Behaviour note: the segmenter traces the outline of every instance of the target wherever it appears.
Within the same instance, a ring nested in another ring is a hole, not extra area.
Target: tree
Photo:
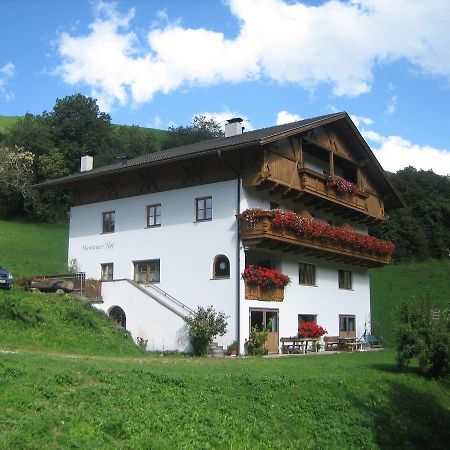
[[[220,124],[216,122],[214,118],[208,118],[202,115],[194,116],[191,126],[169,127],[168,132],[169,130],[168,136],[163,145],[163,149],[166,149],[195,143],[201,141],[222,137],[224,136],[222,129]]]
[[[112,143],[112,131],[111,118],[108,114],[101,112],[95,99],[78,94],[75,94],[61,99],[57,99],[54,108],[50,113],[44,112],[43,117],[51,127],[52,147],[58,149],[64,157],[68,168],[70,172],[74,172],[78,170],[81,156],[88,154],[95,156],[100,154],[110,148]]]
[[[5,216],[12,214],[17,214],[29,201],[32,195],[32,191],[31,187],[34,179],[33,174],[33,168],[34,154],[22,148],[17,147],[11,148],[0,148],[0,213]]]

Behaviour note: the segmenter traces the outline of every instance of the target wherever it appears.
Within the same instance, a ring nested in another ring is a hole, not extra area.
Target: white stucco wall
[[[96,203],[71,208],[71,215],[69,241],[69,259],[76,258],[80,269],[86,272],[87,277],[100,278],[101,263],[114,263],[114,279],[133,278],[133,261],[153,259],[160,259],[160,269],[161,273],[159,287],[193,309],[198,305],[211,305],[233,318],[237,316],[237,298],[236,294],[237,278],[236,262],[237,246],[237,222],[235,217],[237,205],[237,180],[206,185]],[[195,198],[211,195],[213,200],[213,217],[211,221],[195,222]],[[222,279],[212,280],[212,264],[215,256],[220,254],[226,255],[230,261],[230,279]],[[146,228],[146,205],[161,203],[161,227]],[[115,233],[102,234],[102,212],[115,210]],[[216,340],[222,345],[227,345],[237,337],[237,321],[230,318],[227,335]],[[127,306],[121,306],[127,315]]]
[[[133,261],[160,259],[161,279],[158,286],[191,308],[213,304],[216,310],[225,312],[228,316],[228,333],[216,341],[225,346],[238,337],[238,325],[242,353],[245,338],[249,336],[249,308],[279,309],[279,337],[296,335],[298,314],[317,314],[317,322],[328,330],[328,335],[339,335],[339,314],[356,315],[357,338],[363,334],[365,322],[370,313],[370,296],[368,271],[364,268],[279,252],[275,254],[278,269],[291,277],[293,283],[285,289],[285,300],[281,302],[250,301],[245,299],[245,283],[240,279],[240,296],[238,309],[237,284],[245,265],[245,249],[239,244],[239,269],[237,257],[237,180],[224,182],[73,207],[71,213],[69,244],[69,259],[76,258],[80,268],[88,277],[99,278],[102,263],[114,263],[114,279],[133,279]],[[105,302],[102,307],[106,311],[116,304],[123,309],[127,317],[127,327],[135,337],[139,336],[149,340],[148,349],[184,350],[182,340],[184,325],[182,319],[129,286],[111,289],[118,283],[105,283],[103,293]],[[240,188],[240,211],[253,207],[269,208],[270,201],[277,201],[283,209],[301,209],[302,205],[289,203],[282,198]],[[195,198],[210,195],[213,199],[213,220],[195,223]],[[211,280],[213,258],[221,253],[230,259],[230,279]],[[316,264],[317,286],[299,286],[298,271],[299,262]],[[161,227],[146,229],[146,205],[161,203]],[[338,269],[351,270],[353,275],[353,290],[338,289]],[[102,212],[115,210],[115,233],[102,234]],[[352,224],[359,232],[368,232],[365,226]],[[332,215],[323,218],[336,218]]]
[[[279,337],[287,337],[296,335],[298,326],[298,314],[317,315],[317,323],[327,329],[329,335],[339,335],[339,315],[355,315],[356,321],[356,334],[358,338],[364,333],[365,323],[370,318],[370,292],[369,277],[367,269],[360,266],[336,263],[328,260],[279,252],[269,252],[265,253],[277,262],[277,269],[290,276],[292,282],[285,290],[285,298],[283,302],[273,302],[250,300],[245,300],[245,283],[241,280],[240,324],[241,336],[241,352],[244,352],[244,339],[248,338],[250,325],[249,316],[250,308],[258,308],[279,309]],[[279,203],[281,209],[300,209],[298,204],[293,204],[280,198],[264,196],[253,190],[241,190],[241,210],[257,207],[268,209],[271,200]],[[316,265],[316,286],[299,285],[299,262]],[[348,270],[352,272],[352,290],[339,289],[338,282],[338,269]],[[245,249],[241,247],[241,254],[240,258],[241,272],[245,269]],[[352,224],[358,232],[367,232],[367,227],[360,225]],[[333,219],[334,215],[325,216]],[[249,254],[253,250],[248,248]],[[268,259],[261,256],[261,260]]]

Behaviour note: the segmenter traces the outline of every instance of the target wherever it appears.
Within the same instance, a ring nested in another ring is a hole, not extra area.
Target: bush
[[[208,345],[210,345],[214,337],[219,335],[222,336],[226,333],[227,327],[226,319],[229,318],[222,312],[216,312],[212,305],[205,308],[198,306],[196,311],[192,313],[184,319],[189,327],[189,334],[194,353],[197,355],[205,355],[207,352]]]
[[[439,321],[432,321],[430,309],[423,300],[420,305],[403,302],[398,310],[399,322],[396,335],[397,347],[397,354],[396,359],[398,367],[402,369],[408,366],[412,358],[417,357],[420,369],[429,376],[436,377],[442,377],[448,375],[450,368],[450,333],[449,311],[444,309]]]
[[[255,356],[261,356],[267,354],[267,349],[265,348],[265,344],[268,338],[269,328],[263,328],[261,331],[257,326],[253,326],[250,331],[250,335],[247,341],[247,351],[248,355]]]

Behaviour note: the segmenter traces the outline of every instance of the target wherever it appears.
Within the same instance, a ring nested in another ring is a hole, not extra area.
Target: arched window
[[[115,306],[111,308],[109,312],[109,316],[115,321],[117,326],[126,329],[126,317],[125,313],[122,308],[118,306]]]
[[[224,255],[218,255],[214,258],[213,267],[213,279],[231,278],[230,277],[230,263],[228,258]]]

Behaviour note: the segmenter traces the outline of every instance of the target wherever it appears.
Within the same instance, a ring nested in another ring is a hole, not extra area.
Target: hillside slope
[[[0,220],[0,266],[5,268],[12,272],[16,278],[23,275],[35,275],[65,273],[67,272],[67,260],[68,224],[41,224],[30,222],[6,220]]]
[[[394,331],[396,324],[396,310],[403,299],[409,302],[420,302],[424,299],[431,308],[442,308],[450,304],[450,260],[435,260],[430,261],[388,266],[370,271],[371,287],[372,333],[381,339],[383,345],[392,347],[395,343],[394,336]]]

